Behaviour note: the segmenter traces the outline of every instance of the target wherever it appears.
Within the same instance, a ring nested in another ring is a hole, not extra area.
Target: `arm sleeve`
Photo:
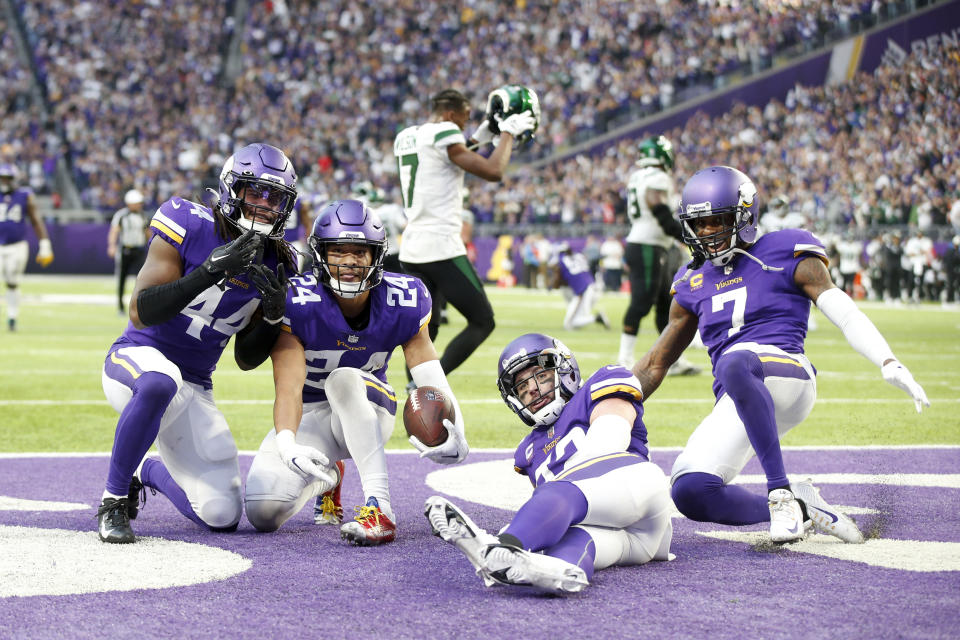
[[[682,241],[683,239],[681,226],[674,216],[669,206],[661,203],[653,207],[652,213],[666,234],[678,240]]]
[[[167,321],[177,316],[186,305],[190,303],[197,295],[220,279],[217,275],[210,275],[204,268],[197,268],[188,274],[175,281],[150,287],[139,292],[137,300],[137,310],[140,321],[147,326],[153,326]]]
[[[260,317],[249,330],[240,332],[235,339],[234,350],[235,359],[242,369],[247,370],[256,368],[268,358],[279,335],[282,327],[282,323],[271,324]]]
[[[842,331],[849,344],[859,353],[879,367],[883,366],[886,361],[895,359],[891,348],[875,326],[857,306],[847,294],[838,288],[834,288],[826,290],[818,296],[816,303],[821,312]]]

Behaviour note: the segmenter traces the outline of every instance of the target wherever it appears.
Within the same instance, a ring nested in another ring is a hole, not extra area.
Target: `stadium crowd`
[[[240,37],[242,65],[235,76],[228,73],[228,52],[235,33],[234,2],[179,3],[160,0],[103,3],[45,0],[18,3],[42,87],[53,116],[47,123],[35,107],[19,106],[6,135],[32,147],[24,155],[42,161],[51,155],[47,134],[59,130],[85,206],[113,211],[131,185],[143,190],[151,203],[175,193],[199,193],[234,146],[255,139],[274,139],[281,130],[307,191],[336,193],[359,178],[371,178],[387,192],[395,190],[391,141],[437,87],[465,83],[478,104],[492,86],[534,76],[544,108],[543,125],[530,154],[544,155],[596,134],[624,118],[647,114],[724,82],[726,75],[764,69],[781,53],[807,49],[913,7],[913,2],[826,0],[792,4],[665,0],[639,5],[606,0],[586,3],[539,0],[514,3],[478,1],[459,7],[414,0],[365,9],[343,2],[288,3],[283,0],[251,1]],[[530,214],[539,218],[557,209],[568,217],[607,216],[616,202],[590,202],[548,193]],[[480,193],[474,205],[482,211],[495,208],[489,195]],[[556,172],[544,184],[564,182]]]

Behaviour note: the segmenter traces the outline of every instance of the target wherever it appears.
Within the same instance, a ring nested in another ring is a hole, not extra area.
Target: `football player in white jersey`
[[[672,213],[678,198],[675,183],[669,172],[673,169],[675,156],[671,142],[662,135],[644,140],[639,147],[638,169],[629,175],[627,186],[627,202],[631,228],[628,234],[624,258],[628,267],[631,296],[629,305],[624,315],[618,362],[629,369],[635,361],[634,351],[641,320],[656,306],[655,322],[658,333],[667,325],[670,302],[670,277],[675,269],[669,263],[669,251],[676,241],[682,241],[682,229]],[[670,375],[692,375],[701,370],[681,357],[671,368]]]
[[[443,372],[448,374],[466,360],[494,329],[494,314],[478,274],[470,262],[461,235],[462,190],[465,171],[491,182],[501,182],[510,159],[516,137],[529,137],[537,127],[540,113],[536,94],[525,88],[510,84],[496,100],[499,110],[486,118],[468,140],[463,133],[471,113],[471,104],[461,92],[448,88],[433,96],[430,119],[425,123],[403,129],[394,140],[394,152],[398,162],[402,196],[407,222],[399,257],[405,273],[416,276],[425,284],[434,300],[434,308],[429,327],[430,338],[435,341],[439,328],[440,312],[439,301],[446,300],[466,318],[467,326],[451,340],[441,358]],[[498,132],[499,139],[493,152],[487,158],[472,150],[493,141]]]

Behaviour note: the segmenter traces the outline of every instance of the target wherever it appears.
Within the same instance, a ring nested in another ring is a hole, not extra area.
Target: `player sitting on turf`
[[[515,454],[515,471],[528,476],[536,490],[498,537],[487,533],[448,500],[437,496],[427,499],[425,512],[435,534],[464,553],[487,585],[507,584],[559,593],[578,592],[588,585],[594,571],[614,565],[630,565],[668,559],[672,533],[670,517],[673,510],[664,473],[648,459],[641,390],[637,379],[623,366],[604,366],[582,385],[576,358],[560,341],[541,334],[525,334],[509,344],[500,356],[498,386],[504,401],[532,431],[520,443]]]
[[[266,436],[253,462],[246,483],[246,511],[249,521],[260,531],[275,531],[312,499],[321,495],[321,522],[340,524],[341,516],[331,495],[323,496],[340,482],[343,470],[330,465],[335,461],[353,457],[366,498],[355,519],[341,526],[341,537],[359,545],[376,545],[394,540],[397,522],[391,507],[384,447],[395,424],[396,394],[386,381],[387,364],[396,346],[401,346],[415,384],[440,388],[455,402],[456,420],[444,422],[450,436],[440,446],[428,447],[413,439],[422,456],[443,464],[462,462],[468,452],[462,418],[427,331],[432,302],[427,290],[418,278],[384,272],[385,234],[381,221],[359,200],[343,200],[330,203],[318,215],[308,242],[314,261],[314,274],[291,279],[283,328],[271,353],[275,383],[274,430]]]
[[[811,300],[840,329],[851,346],[880,368],[883,379],[911,395],[918,412],[928,402],[925,392],[893,354],[884,338],[853,301],[830,280],[824,246],[812,233],[798,229],[785,229],[757,237],[758,202],[756,186],[745,174],[731,167],[715,166],[698,171],[683,187],[679,213],[684,239],[695,259],[674,276],[669,322],[652,347],[633,369],[648,399],[698,330],[714,365],[716,405],[691,436],[672,470],[672,497],[679,511],[692,520],[742,526],[769,521],[772,542],[788,542],[802,539],[810,527],[854,544],[864,540],[854,521],[826,503],[809,480],[789,483],[778,438],[806,418],[816,398],[815,370],[803,352]],[[766,495],[757,495],[731,483],[755,452],[768,481]]]

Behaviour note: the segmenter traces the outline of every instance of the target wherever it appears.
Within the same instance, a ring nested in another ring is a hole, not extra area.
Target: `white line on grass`
[[[35,399],[31,400],[0,400],[0,406],[43,406],[66,405],[84,406],[95,405],[107,405],[106,400],[58,400]],[[904,398],[825,398],[816,400],[818,404],[898,404],[906,402]],[[658,398],[649,401],[650,403],[669,404],[714,404],[715,400],[711,398]],[[274,399],[242,399],[230,400],[217,400],[217,405],[270,405],[274,404]],[[499,404],[503,402],[500,398],[462,399],[458,404],[465,405],[476,405]],[[935,404],[944,403],[960,403],[960,398],[933,398],[931,402]]]

